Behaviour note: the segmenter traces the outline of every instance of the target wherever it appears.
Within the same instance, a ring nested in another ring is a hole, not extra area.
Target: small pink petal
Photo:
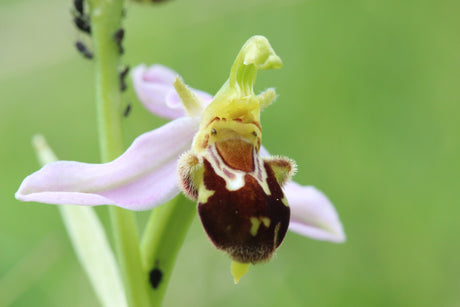
[[[142,64],[133,69],[132,77],[135,91],[139,99],[148,110],[157,115],[166,118],[173,119],[185,116],[185,110],[180,99],[173,86],[174,79],[179,76],[176,72],[162,65],[154,65],[148,68]],[[212,100],[212,96],[205,92],[193,89],[192,90],[208,104]]]
[[[199,119],[185,117],[173,121],[157,129],[139,136],[127,150],[127,151],[118,158],[111,162],[103,164],[93,164],[68,161],[59,161],[46,165],[40,170],[25,178],[16,194],[17,199],[25,201],[33,201],[52,204],[95,205],[114,205],[132,210],[147,210],[164,203],[179,193],[176,170],[178,156],[190,148],[193,138],[199,126]]]
[[[160,64],[153,65],[147,69],[144,63],[134,68],[134,71],[141,69],[142,71],[142,78],[145,82],[152,83],[168,85],[172,84],[178,75],[178,73],[171,69],[167,67]]]
[[[259,153],[261,157],[269,157],[270,155],[270,154],[266,148],[262,145],[260,148]]]
[[[302,186],[294,182],[289,182],[284,189],[291,211],[291,218],[289,230],[314,239],[341,243],[345,241],[346,239],[342,224],[334,207],[327,197],[320,191],[314,187],[310,186]]]
[[[284,187],[284,192],[291,210],[291,218],[289,230],[314,239],[341,243],[345,241],[346,239],[342,224],[334,207],[328,198],[319,190],[312,186],[302,186],[290,180]],[[263,157],[271,156],[266,148],[261,146],[259,154]]]

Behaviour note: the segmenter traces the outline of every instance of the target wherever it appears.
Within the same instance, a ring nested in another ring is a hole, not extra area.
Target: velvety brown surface
[[[267,180],[271,195],[267,195],[255,179],[249,175],[245,176],[245,186],[236,191],[228,191],[225,186],[225,181],[215,173],[208,161],[204,159],[204,183],[207,189],[215,192],[206,203],[198,203],[198,210],[202,223],[208,235],[217,248],[224,250],[236,261],[244,263],[254,263],[268,260],[274,251],[281,243],[286,233],[289,224],[290,210],[282,201],[283,193],[279,185],[276,181],[273,172],[265,162],[268,176]],[[251,218],[261,218],[266,217],[270,219],[269,228],[262,224],[259,226],[257,234],[253,236],[250,231],[252,225]]]

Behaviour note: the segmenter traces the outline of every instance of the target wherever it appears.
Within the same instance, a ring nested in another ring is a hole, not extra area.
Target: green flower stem
[[[97,110],[99,118],[98,125],[100,140],[100,149],[102,160],[105,162],[113,160],[121,154],[123,150],[121,119],[122,115],[121,102],[122,101],[120,87],[118,71],[121,55],[114,39],[115,32],[121,28],[123,0],[90,0],[91,14],[91,25],[93,41],[96,70],[96,92]]]
[[[119,49],[114,39],[115,32],[121,28],[122,12],[124,4],[124,0],[88,0],[90,7],[90,15],[96,71],[96,97],[101,157],[102,162],[108,162],[119,156],[123,151],[121,120],[122,113],[121,106],[121,93],[119,87],[118,67],[120,63],[120,56]],[[110,207],[112,227],[120,269],[123,279],[129,306],[150,306],[148,288],[148,277],[142,267],[139,248],[139,238],[135,218],[132,212],[116,207]]]
[[[120,270],[123,278],[128,304],[129,306],[136,307],[151,306],[148,290],[148,276],[142,266],[140,261],[139,238],[137,227],[133,213],[117,207],[111,207],[110,210],[111,221]]]
[[[176,197],[176,198],[154,210],[148,222],[142,239],[141,248],[142,261],[145,268],[147,268],[150,275],[154,280],[151,285],[151,294],[152,306],[160,306],[166,290],[178,253],[193,219],[197,207],[181,194]]]

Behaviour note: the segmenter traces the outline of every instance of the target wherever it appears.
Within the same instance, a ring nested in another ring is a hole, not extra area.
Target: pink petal
[[[291,209],[291,218],[289,230],[314,239],[329,241],[340,243],[344,242],[346,239],[342,224],[334,207],[327,197],[320,191],[314,187],[310,186],[302,186],[294,182],[289,182],[285,187],[285,193]]]
[[[132,75],[134,88],[139,99],[149,111],[159,116],[171,119],[173,119],[185,116],[185,110],[180,99],[173,86],[173,83],[176,77],[179,76],[176,72],[162,65],[154,65],[148,68],[143,64],[134,68]],[[208,103],[212,100],[212,96],[202,91],[192,89],[193,91],[207,103]]]
[[[328,198],[319,190],[312,186],[302,186],[290,180],[284,187],[284,191],[291,209],[291,218],[289,230],[314,239],[329,241],[340,243],[344,242],[346,239],[342,224],[334,207]],[[266,148],[261,145],[260,155],[265,157],[270,155]]]
[[[185,117],[173,121],[155,130],[139,136],[127,150],[127,151],[114,161],[103,164],[93,164],[68,161],[59,161],[46,165],[40,170],[25,178],[16,194],[17,199],[25,201],[34,201],[53,204],[93,205],[114,205],[132,210],[147,210],[164,203],[179,193],[176,171],[177,160],[180,155],[191,147],[193,137],[199,126],[199,119]]]

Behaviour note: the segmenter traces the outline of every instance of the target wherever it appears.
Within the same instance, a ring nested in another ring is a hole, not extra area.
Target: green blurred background
[[[312,240],[290,233],[273,261],[252,268],[237,287],[233,285],[229,269],[230,261],[225,255],[214,250],[196,218],[181,251],[165,300],[165,306],[460,306],[460,203],[459,199],[460,107],[460,1],[338,0],[239,0],[229,1],[195,0],[176,0],[155,6],[129,5],[126,19],[125,64],[162,63],[177,70],[191,86],[215,93],[227,77],[232,61],[245,40],[256,33],[266,35],[284,62],[284,69],[260,73],[257,83],[258,91],[274,85],[279,95],[278,101],[262,114],[265,146],[273,153],[286,155],[296,160],[300,168],[295,181],[318,186],[332,199],[344,224],[349,241],[340,245]],[[0,298],[14,306],[97,306],[98,302],[72,251],[58,212],[55,206],[15,201],[13,195],[24,177],[39,167],[29,143],[36,132],[44,134],[60,159],[98,162],[98,150],[95,117],[93,65],[74,51],[73,42],[83,38],[71,25],[71,0],[0,0]],[[131,85],[124,99],[133,103],[132,113],[124,122],[126,147],[138,135],[166,122],[152,116],[138,102]],[[107,224],[106,207],[96,209]],[[140,222],[145,221],[146,213],[138,215]]]

